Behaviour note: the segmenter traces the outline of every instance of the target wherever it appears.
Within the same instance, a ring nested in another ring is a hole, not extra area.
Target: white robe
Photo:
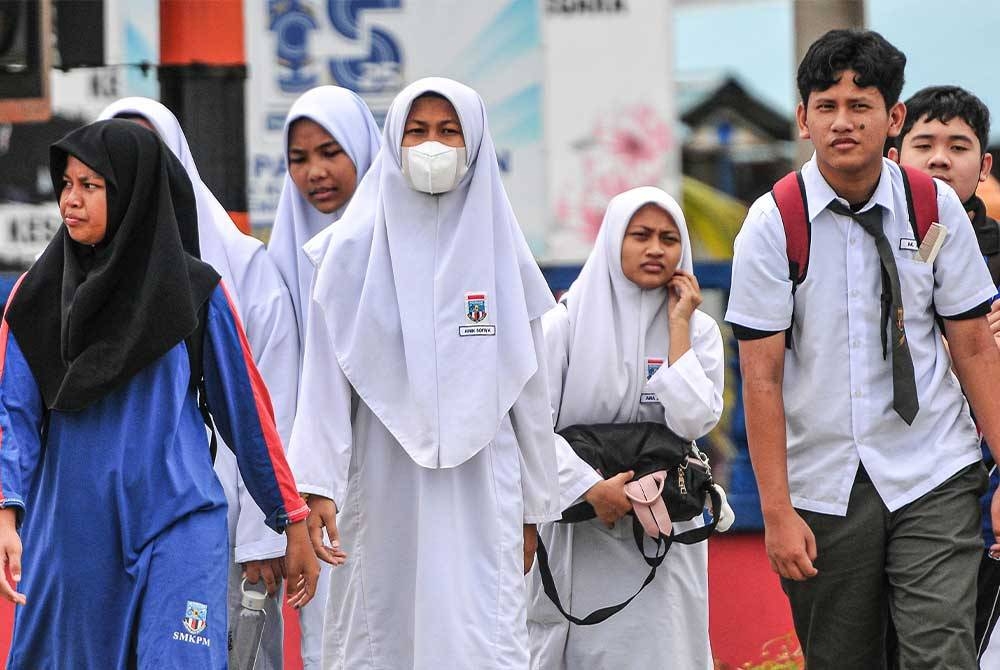
[[[523,524],[552,519],[553,482],[545,469],[551,447],[551,424],[529,424],[538,413],[521,411],[535,403],[547,403],[544,367],[529,381],[492,442],[467,461],[454,468],[434,469],[419,467],[352,390],[333,353],[325,318],[315,318],[320,307],[314,302],[308,324],[303,394],[290,448],[290,461],[301,491],[329,497],[339,504],[338,523],[341,545],[348,556],[346,564],[333,570],[324,646],[324,668],[350,670],[472,668],[479,670],[527,669],[529,662],[523,558]],[[537,319],[531,327],[537,347],[543,347],[541,325]],[[512,424],[526,440],[517,442]]]
[[[713,663],[708,636],[707,542],[687,546],[674,543],[652,582],[628,606],[597,626],[575,626],[564,619],[542,590],[537,567],[527,576],[530,585],[529,624],[533,670],[582,670],[633,667],[658,667],[682,670],[711,670]],[[549,551],[551,571],[563,604],[569,612],[581,617],[598,608],[623,601],[637,590],[650,569],[635,547],[630,516],[609,529],[597,519],[575,524],[545,524],[538,530]],[[723,381],[723,344],[718,326],[709,316],[697,311],[692,316],[691,348],[671,366],[663,365],[646,384],[644,392],[657,394],[659,402],[639,404],[638,421],[663,422],[679,435],[694,438],[705,435],[721,417]],[[554,415],[559,413],[569,357],[569,316],[564,306],[559,305],[542,318],[548,354],[549,387]],[[562,509],[568,508],[601,477],[575,454],[562,437],[556,436]],[[667,359],[667,351],[654,343],[668,343],[665,319],[651,331],[644,357]],[[698,519],[674,524],[678,533],[703,523]]]

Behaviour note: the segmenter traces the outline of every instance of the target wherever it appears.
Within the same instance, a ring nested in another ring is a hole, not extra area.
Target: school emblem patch
[[[659,370],[663,363],[663,358],[647,358],[647,380],[651,379],[652,376]]]
[[[182,622],[184,626],[191,634],[198,635],[206,629],[207,625],[207,605],[193,601],[187,601],[186,612]]]
[[[485,293],[466,293],[466,313],[468,318],[474,323],[478,323],[484,320],[487,315],[487,298]]]

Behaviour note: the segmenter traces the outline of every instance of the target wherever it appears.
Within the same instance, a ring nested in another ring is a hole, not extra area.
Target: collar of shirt
[[[804,165],[801,171],[806,194],[809,220],[813,222],[820,213],[827,211],[827,207],[831,201],[836,199],[849,208],[850,203],[835,192],[825,179],[819,169],[815,155]],[[892,176],[889,172],[894,169],[898,171],[899,167],[887,159],[883,159],[881,174],[876,189],[866,204],[860,209],[859,213],[867,210],[876,205],[882,206],[884,214],[893,217],[894,208],[892,186]]]

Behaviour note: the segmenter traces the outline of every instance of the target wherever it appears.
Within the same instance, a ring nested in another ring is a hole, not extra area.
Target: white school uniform
[[[523,524],[558,518],[557,468],[548,409],[543,338],[539,318],[554,302],[520,232],[503,188],[481,98],[472,90],[451,80],[435,78],[416,81],[399,94],[388,112],[382,148],[338,225],[306,248],[318,263],[307,327],[302,394],[289,451],[300,490],[332,498],[338,505],[338,528],[347,563],[333,571],[324,648],[324,667],[351,669],[460,667],[493,670],[529,667],[522,543]],[[432,90],[450,99],[460,117],[468,155],[469,170],[455,189],[437,197],[411,190],[402,174],[400,146],[404,121],[414,98]],[[470,301],[484,299],[478,312]]]
[[[164,142],[180,160],[191,179],[197,202],[199,240],[202,259],[218,271],[233,297],[257,366],[268,388],[275,415],[276,424],[283,444],[287,444],[295,412],[300,348],[290,297],[280,276],[260,241],[239,231],[223,207],[201,180],[185,137],[175,116],[159,102],[143,97],[130,97],[111,103],[98,117],[104,119],[127,114],[138,115],[148,120]],[[241,563],[284,556],[287,539],[265,526],[263,513],[252,499],[240,476],[235,456],[219,435],[215,468],[228,502],[229,542],[231,560],[229,578],[229,621],[240,611]],[[280,598],[269,598],[266,606],[268,620],[257,665],[258,670],[283,668]]]
[[[562,301],[542,319],[548,353],[550,398],[557,430],[573,424],[663,422],[677,434],[690,439],[701,437],[714,427],[721,416],[724,375],[722,338],[715,320],[697,310],[691,318],[691,349],[668,366],[669,337],[666,289],[642,290],[625,277],[621,267],[621,249],[625,231],[634,213],[646,203],[656,203],[669,213],[681,231],[683,250],[679,269],[692,270],[690,244],[682,211],[675,201],[658,188],[642,187],[622,194],[611,200],[593,251],[579,276]],[[529,618],[533,670],[630,667],[640,658],[655,659],[669,667],[709,669],[713,666],[708,634],[707,543],[673,545],[652,583],[624,609],[596,626],[574,626],[566,621],[543,592],[537,568],[528,576],[532,591]],[[639,588],[649,569],[635,547],[630,516],[609,529],[598,520],[572,524],[546,524],[540,531],[549,550],[552,573],[563,603],[576,617],[624,600]],[[562,507],[566,508],[601,478],[557,435]],[[704,523],[698,519],[675,524],[680,532]]]
[[[285,120],[283,133],[285,150],[286,173],[267,251],[278,268],[290,294],[300,340],[304,342],[309,297],[314,269],[302,248],[311,239],[327,230],[340,219],[346,206],[330,214],[321,213],[299,192],[287,171],[287,146],[291,126],[298,119],[307,118],[322,126],[340,145],[355,166],[357,183],[363,178],[376,154],[380,143],[379,132],[373,117],[365,102],[354,92],[344,88],[326,85],[310,89],[293,103]],[[321,562],[316,598],[298,611],[301,635],[301,653],[304,670],[315,670],[321,667],[324,622],[331,567]],[[303,360],[298,361],[300,371]]]
[[[785,352],[783,391],[787,433],[788,481],[794,507],[843,517],[860,461],[889,511],[894,511],[937,487],[963,468],[980,460],[979,437],[934,319],[935,311],[945,317],[959,315],[991,299],[995,292],[966,214],[952,188],[937,180],[939,223],[947,229],[945,240],[932,265],[916,260],[900,167],[885,159],[878,185],[865,209],[877,204],[883,207],[883,227],[895,254],[902,289],[906,335],[913,362],[920,409],[910,427],[892,409],[891,355],[883,359],[880,330],[881,265],[873,239],[850,217],[835,214],[825,207],[837,196],[819,172],[814,158],[802,167],[812,233],[808,276],[796,290],[794,314],[783,226],[772,195],[761,196],[751,208],[735,243],[732,285],[726,320],[751,329],[785,331],[793,321],[793,346]]]

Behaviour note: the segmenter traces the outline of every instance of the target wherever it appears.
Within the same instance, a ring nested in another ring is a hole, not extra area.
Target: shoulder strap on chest
[[[785,234],[789,273],[793,293],[806,277],[808,269],[811,226],[809,219],[804,184],[800,172],[795,171],[787,174],[776,182],[772,190],[772,195],[778,208]]]
[[[918,169],[906,166],[900,166],[905,190],[909,219],[916,239],[919,245],[929,229],[931,224],[939,221],[937,201],[937,188],[932,178]]]

